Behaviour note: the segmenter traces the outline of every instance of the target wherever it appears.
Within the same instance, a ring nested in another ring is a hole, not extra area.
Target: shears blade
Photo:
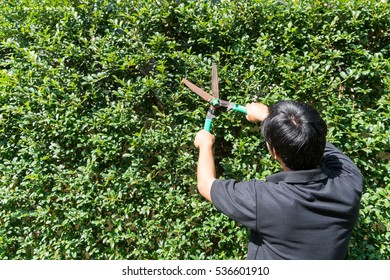
[[[194,92],[200,96],[201,97],[209,103],[212,98],[212,96],[203,90],[192,83],[185,79],[183,79],[184,84]]]
[[[219,99],[219,91],[218,80],[217,67],[215,63],[213,63],[212,66],[212,96],[215,98]]]

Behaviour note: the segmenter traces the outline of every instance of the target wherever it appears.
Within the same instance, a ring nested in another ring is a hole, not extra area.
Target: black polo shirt
[[[363,182],[362,177],[358,169],[351,160],[332,145],[327,143],[320,168],[311,170],[282,172],[267,177],[266,181],[256,180],[241,182],[234,180],[215,180],[211,189],[211,195],[212,201],[216,208],[234,220],[246,226],[251,229],[248,248],[248,259],[344,259],[347,253],[349,241],[353,227],[357,221]]]

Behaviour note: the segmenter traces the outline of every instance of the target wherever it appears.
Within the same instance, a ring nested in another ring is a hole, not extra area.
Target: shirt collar
[[[293,171],[289,171],[279,172],[274,174],[267,177],[266,180],[270,182],[277,183],[282,181],[283,182],[294,184],[306,184],[310,182],[317,182],[325,179],[328,177],[325,172],[322,168],[316,168],[318,169],[305,170]]]

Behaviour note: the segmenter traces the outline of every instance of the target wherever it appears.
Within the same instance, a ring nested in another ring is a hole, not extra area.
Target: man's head
[[[312,107],[304,103],[293,101],[280,101],[269,107],[269,114],[262,124],[262,133],[271,150],[274,150],[283,162],[289,169],[296,170],[303,170],[312,169],[318,167],[322,159],[326,141],[327,128],[326,124],[317,111]]]

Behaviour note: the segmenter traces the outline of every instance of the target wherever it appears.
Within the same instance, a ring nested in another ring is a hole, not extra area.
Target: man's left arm
[[[200,130],[197,134],[195,138],[194,144],[199,150],[199,154],[197,170],[197,175],[198,189],[201,195],[207,199],[207,200],[211,201],[211,189],[212,185],[216,178],[215,166],[214,162],[213,151],[212,149],[215,139],[214,135],[204,130]]]

